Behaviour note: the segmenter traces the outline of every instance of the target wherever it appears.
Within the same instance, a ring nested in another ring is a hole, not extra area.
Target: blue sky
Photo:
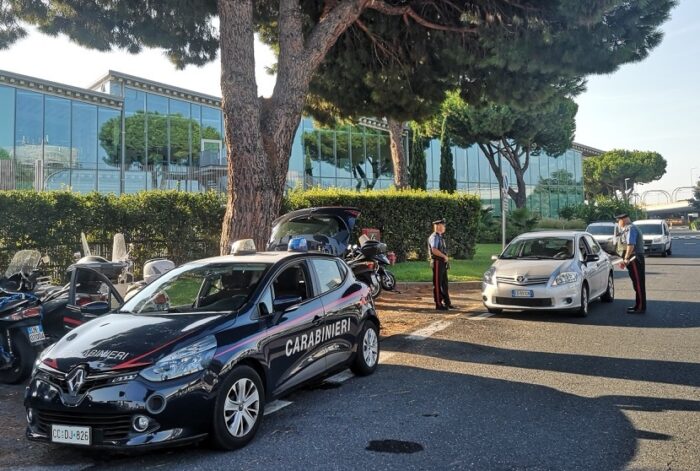
[[[639,193],[652,189],[664,189],[670,192],[676,187],[691,185],[691,171],[695,181],[700,177],[700,157],[696,142],[700,125],[700,0],[681,0],[663,29],[666,34],[662,44],[643,62],[623,66],[613,74],[589,77],[587,91],[577,98],[578,106],[576,141],[603,150],[619,148],[659,151],[668,161],[668,172],[660,181],[638,188]],[[136,56],[120,51],[104,53],[83,49],[64,38],[50,38],[34,31],[7,51],[0,51],[0,69],[6,70],[77,86],[88,86],[111,69],[218,96],[220,72],[219,63],[212,63],[200,68],[189,67],[182,71],[176,71],[159,50],[147,50]],[[275,79],[264,72],[264,67],[271,64],[274,59],[270,51],[256,42],[256,68],[260,95],[270,95]]]

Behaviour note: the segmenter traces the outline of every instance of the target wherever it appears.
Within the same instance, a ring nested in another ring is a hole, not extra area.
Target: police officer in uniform
[[[627,308],[627,312],[633,314],[643,314],[646,310],[645,270],[644,249],[643,235],[636,226],[632,224],[628,214],[621,214],[616,216],[621,232],[621,236],[623,243],[627,245],[623,254],[622,254],[624,266],[628,269],[629,275],[632,281],[636,297],[635,301],[635,305]]]
[[[439,219],[432,222],[434,231],[428,239],[429,251],[431,259],[431,265],[433,273],[433,292],[436,310],[444,310],[456,308],[452,304],[449,297],[447,271],[449,267],[449,260],[444,235],[446,227],[446,223],[445,219]]]

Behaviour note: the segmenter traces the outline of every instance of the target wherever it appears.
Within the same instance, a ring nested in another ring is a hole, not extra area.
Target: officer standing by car
[[[444,310],[456,308],[452,304],[449,295],[447,271],[449,267],[449,261],[446,243],[445,244],[444,235],[446,228],[446,220],[443,218],[433,221],[433,232],[428,239],[428,243],[431,260],[431,265],[433,273],[433,292],[436,310]]]
[[[622,254],[624,267],[625,265],[633,284],[634,291],[636,296],[635,305],[627,308],[627,312],[640,314],[646,311],[645,269],[644,250],[644,245],[643,236],[639,229],[632,223],[628,214],[624,213],[616,216],[621,232],[621,237],[626,246],[624,253]]]

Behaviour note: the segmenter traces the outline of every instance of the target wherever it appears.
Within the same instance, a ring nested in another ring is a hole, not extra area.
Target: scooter
[[[350,246],[346,260],[358,280],[362,281],[370,287],[370,291],[373,298],[377,298],[383,289],[390,291],[395,289],[396,283],[394,275],[384,267],[390,264],[389,260],[386,254],[388,250],[386,244],[368,238],[364,234],[359,240],[361,245]]]
[[[39,287],[38,267],[42,259],[38,251],[19,251],[13,258],[0,285],[0,383],[11,384],[20,383],[29,376],[38,353],[44,349],[49,343],[43,330],[42,321],[43,310],[39,297],[32,291],[38,288],[46,290],[51,286],[43,281]]]

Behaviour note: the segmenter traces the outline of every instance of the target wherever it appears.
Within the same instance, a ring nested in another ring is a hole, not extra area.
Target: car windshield
[[[556,237],[546,237],[517,239],[509,244],[499,258],[502,259],[528,259],[532,260],[543,259],[572,259],[574,254],[573,245],[573,237],[561,236]]]
[[[587,232],[593,235],[608,235],[612,236],[615,232],[615,225],[591,225],[587,227],[586,232]]]
[[[644,235],[663,235],[662,225],[660,224],[634,224],[640,231]]]
[[[197,265],[189,264],[169,272],[140,291],[121,308],[120,312],[137,313],[218,312],[228,312],[237,310],[246,303],[262,278],[271,265],[263,263],[214,263],[205,265]]]

